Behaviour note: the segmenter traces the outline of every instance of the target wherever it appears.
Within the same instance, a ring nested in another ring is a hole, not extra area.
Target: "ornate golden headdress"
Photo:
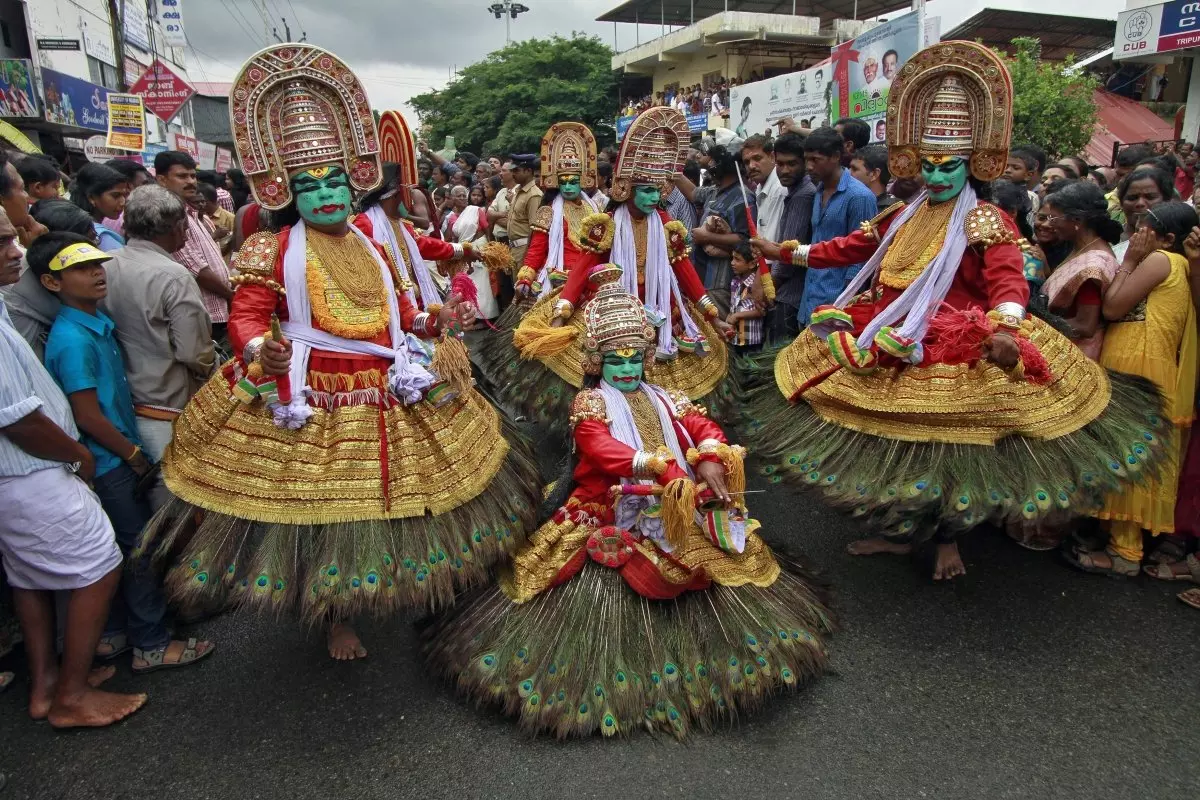
[[[336,165],[347,170],[352,188],[361,192],[375,188],[381,179],[378,135],[372,111],[359,79],[338,57],[314,45],[289,43],[269,47],[252,56],[241,69],[231,91],[230,117],[238,155],[256,200],[268,210],[277,210],[290,204],[292,197],[288,181],[296,172],[313,167]]]
[[[887,113],[887,132],[890,170],[895,177],[910,178],[918,173],[921,158],[960,156],[968,158],[971,174],[980,181],[993,181],[1004,173],[1011,138],[1012,116],[1012,81],[1005,64],[993,50],[973,42],[952,41],[937,44],[922,50],[906,63],[892,82]]]
[[[623,139],[614,172],[610,196],[616,201],[623,202],[630,197],[634,186],[640,184],[659,185],[665,195],[674,176],[682,171],[690,144],[690,135],[686,117],[676,109],[668,107],[653,107],[641,113],[630,126]]]
[[[597,147],[595,137],[586,125],[576,122],[559,122],[551,126],[541,140],[540,151],[539,185],[543,190],[558,189],[558,176],[565,174],[578,174],[581,178],[581,189],[594,189],[597,185]]]
[[[586,333],[583,344],[585,374],[600,375],[604,355],[615,350],[632,349],[651,352],[655,340],[653,327],[648,323],[642,303],[625,289],[621,283],[622,267],[610,263],[591,268],[588,278],[595,289],[595,295],[585,308]]]
[[[382,112],[378,125],[380,149],[380,156],[385,163],[394,161],[398,166],[398,182],[403,186],[415,186],[418,182],[416,142],[404,117],[398,111],[391,110]]]

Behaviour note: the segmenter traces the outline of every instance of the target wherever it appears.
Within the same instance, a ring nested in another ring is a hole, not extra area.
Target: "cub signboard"
[[[1149,55],[1200,47],[1200,2],[1182,2],[1177,0],[1123,11],[1118,16],[1113,53],[1113,60],[1127,60]]]

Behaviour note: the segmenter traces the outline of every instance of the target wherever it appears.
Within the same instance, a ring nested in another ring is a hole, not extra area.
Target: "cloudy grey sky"
[[[453,69],[477,61],[504,45],[504,24],[486,11],[492,0],[183,0],[184,27],[191,47],[189,73],[193,80],[229,81],[250,54],[275,40],[266,32],[263,12],[283,36],[282,18],[286,17],[295,37],[304,29],[309,40],[333,51],[346,60],[364,82],[374,108],[401,108],[411,96],[445,85]],[[596,35],[613,45],[614,25],[594,22],[596,17],[619,4],[621,0],[520,0],[532,10],[512,22],[513,39],[582,32]],[[932,0],[927,7],[929,14],[941,16],[943,32],[985,6],[1035,10],[1054,13],[1080,13],[1078,0]],[[1126,6],[1124,0],[1098,0],[1088,6],[1088,15],[1113,17]],[[618,25],[615,45],[622,50],[635,45],[635,25]],[[659,35],[660,27],[642,25],[640,32],[642,42]]]

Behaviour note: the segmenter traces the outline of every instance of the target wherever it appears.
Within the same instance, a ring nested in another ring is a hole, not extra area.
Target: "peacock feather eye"
[[[195,570],[199,569],[200,565],[200,561],[197,559],[193,559],[189,565],[191,569]]]
[[[263,574],[257,577],[256,581],[256,585],[261,588],[267,587],[269,583],[269,579],[267,575]]]
[[[276,580],[274,587],[275,592],[281,592],[285,590],[286,586],[286,582],[281,578]]]
[[[207,572],[201,571],[195,575],[195,580],[200,583],[203,584],[207,583],[209,577]]]
[[[376,572],[372,571],[367,574],[366,578],[366,582],[371,585],[374,585],[378,583],[378,576]]]
[[[391,566],[394,560],[391,554],[385,552],[382,557],[382,561],[385,566]]]
[[[475,543],[481,543],[483,538],[481,531],[477,530],[473,532],[472,538]]]

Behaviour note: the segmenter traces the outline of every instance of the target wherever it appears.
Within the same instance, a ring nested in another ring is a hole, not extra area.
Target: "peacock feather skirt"
[[[217,374],[193,399],[178,420],[163,462],[163,476],[175,498],[156,513],[143,534],[140,549],[166,568],[165,586],[172,601],[186,608],[213,608],[229,604],[273,612],[294,612],[310,621],[347,618],[361,613],[390,614],[409,608],[432,609],[451,603],[456,592],[488,580],[491,568],[519,546],[535,522],[541,483],[528,445],[475,390],[444,405],[362,402],[315,408],[313,417],[298,431],[276,427],[264,407],[231,401],[228,380]]]
[[[1031,338],[1049,365],[1050,381],[1041,385],[1021,380],[986,362],[881,368],[867,375],[857,375],[835,365],[825,344],[807,331],[782,350],[762,354],[749,364],[743,407],[743,436],[769,480],[816,489],[830,504],[847,510],[873,528],[898,539],[948,538],[987,522],[1004,525],[1082,515],[1101,506],[1104,496],[1153,474],[1165,457],[1169,427],[1156,386],[1144,379],[1103,370],[1046,323],[1034,319]]]

